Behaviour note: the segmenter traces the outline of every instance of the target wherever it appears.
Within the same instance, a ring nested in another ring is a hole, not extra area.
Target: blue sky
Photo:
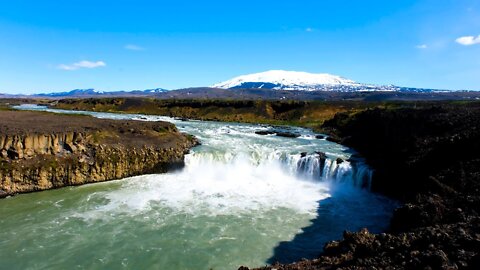
[[[207,86],[240,75],[277,69],[336,74],[359,82],[445,89],[469,89],[480,90],[480,1],[474,0],[325,1],[319,0],[267,1],[258,0],[226,1],[148,1],[96,0],[44,1],[0,0],[0,93],[30,93],[63,91],[78,88],[94,88],[100,90],[125,90],[155,88],[159,87],[171,89],[196,86]]]

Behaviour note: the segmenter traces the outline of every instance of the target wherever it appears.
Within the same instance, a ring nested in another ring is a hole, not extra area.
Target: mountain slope
[[[153,94],[166,92],[170,90],[159,88],[154,89],[141,90],[125,91],[114,91],[110,92],[104,91],[100,91],[93,89],[77,89],[66,92],[47,93],[37,94],[32,96],[49,97],[94,97],[117,96],[148,96]]]
[[[328,73],[315,74],[304,72],[277,70],[268,71],[236,77],[230,80],[213,85],[212,87],[226,89],[251,88],[256,88],[280,90],[292,90],[315,91],[376,91],[395,91],[399,90],[398,87],[392,86],[381,86],[362,84],[336,75],[326,74]]]

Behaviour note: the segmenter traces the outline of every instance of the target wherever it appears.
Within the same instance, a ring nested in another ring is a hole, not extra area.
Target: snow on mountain
[[[55,97],[72,97],[93,96],[91,97],[100,96],[144,96],[154,94],[161,93],[169,91],[169,90],[161,88],[157,88],[153,89],[142,90],[122,91],[111,91],[113,92],[105,91],[101,91],[93,89],[77,89],[66,92],[43,93],[34,95],[34,96]]]
[[[151,93],[161,93],[170,91],[170,90],[162,88],[157,88],[153,89],[148,89],[144,91],[147,92],[147,91]]]
[[[94,89],[75,89],[67,92],[63,92],[45,93],[38,94],[35,96],[43,96],[54,97],[71,96],[75,96],[94,95],[98,95],[102,94],[102,92]]]
[[[345,85],[356,86],[361,85],[354,81],[334,75],[324,73],[322,74],[315,74],[303,72],[276,70],[272,70],[270,71],[264,72],[240,76],[224,82],[216,84],[212,87],[225,89],[234,88],[239,88],[244,86],[247,84],[254,84],[258,86],[254,88],[268,88],[288,90],[296,90],[300,89],[309,90],[316,90],[319,85],[329,85],[334,86]]]
[[[335,75],[325,73],[315,74],[304,72],[276,70],[272,70],[264,72],[240,76],[224,82],[213,85],[214,88],[232,89],[245,88],[256,88],[280,90],[292,90],[315,91],[394,91],[399,91],[398,87],[394,86],[380,86],[358,83],[352,80]]]

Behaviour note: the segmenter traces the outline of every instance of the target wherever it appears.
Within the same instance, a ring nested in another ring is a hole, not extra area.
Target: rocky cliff
[[[480,103],[450,103],[416,108],[373,109],[351,114],[340,113],[324,124],[324,129],[337,136],[339,141],[358,150],[374,169],[373,186],[374,190],[402,200],[404,204],[395,211],[389,232],[382,234],[372,234],[365,229],[360,232],[345,232],[343,240],[333,241],[325,246],[323,254],[317,259],[304,261],[287,265],[276,265],[262,269],[437,269],[480,269]]]
[[[67,133],[43,134],[11,135],[0,135],[0,157],[14,160],[19,159],[27,159],[35,157],[37,155],[57,155],[63,153],[76,153],[85,151],[85,137],[88,135],[84,132],[69,132]]]
[[[66,186],[111,180],[142,174],[166,172],[169,168],[182,166],[184,156],[197,142],[193,137],[178,132],[173,124],[162,122],[146,122],[105,120],[84,116],[57,115],[44,113],[9,111],[0,111],[0,196],[4,197],[12,194],[57,188]]]

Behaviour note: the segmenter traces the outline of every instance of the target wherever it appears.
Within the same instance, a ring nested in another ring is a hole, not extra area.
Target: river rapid
[[[261,266],[277,261],[286,262],[318,256],[327,241],[341,238],[343,230],[357,230],[366,226],[371,232],[380,232],[386,228],[396,203],[368,191],[372,172],[352,150],[335,143],[315,138],[316,134],[307,129],[288,127],[282,129],[302,135],[297,138],[286,138],[273,135],[256,135],[255,131],[272,129],[267,126],[248,124],[196,121],[185,121],[161,116],[70,111],[49,109],[41,106],[23,105],[16,109],[48,111],[57,113],[88,114],[95,117],[121,120],[156,121],[160,120],[175,123],[179,130],[196,136],[203,144],[192,149],[185,159],[185,168],[165,174],[146,175],[107,182],[14,196],[0,201],[0,268],[10,269],[237,269],[240,265]],[[318,152],[326,153],[327,160],[322,161]]]

